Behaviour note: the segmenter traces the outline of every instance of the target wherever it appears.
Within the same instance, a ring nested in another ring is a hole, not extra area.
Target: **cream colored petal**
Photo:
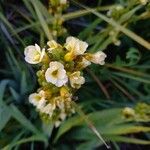
[[[56,83],[54,84],[58,87],[60,87],[64,85],[68,82],[68,78],[66,77],[62,79],[58,79]]]
[[[88,44],[86,42],[80,41],[80,50],[84,53],[86,50],[88,46]]]
[[[43,109],[46,104],[46,100],[44,98],[40,100],[37,106],[37,109],[41,110],[42,109]]]
[[[66,77],[66,71],[63,69],[59,69],[58,72],[57,77],[60,79],[62,79]]]
[[[45,54],[45,48],[43,48],[41,53],[40,62],[41,62]]]
[[[26,56],[29,52],[29,50],[34,50],[36,48],[32,45],[30,45],[26,47],[24,51],[24,55]]]
[[[35,49],[40,53],[41,53],[41,49],[39,45],[35,44]]]
[[[52,68],[48,68],[45,73],[45,77],[47,82],[50,82],[54,84],[57,82],[57,78],[55,78],[52,74],[53,70],[50,69]]]
[[[35,106],[37,106],[40,98],[38,94],[37,93],[33,93],[29,95],[29,102]]]

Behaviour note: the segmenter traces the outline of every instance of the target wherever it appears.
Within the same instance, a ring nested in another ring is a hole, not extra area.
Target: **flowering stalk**
[[[85,79],[83,76],[83,70],[92,63],[98,64],[100,65],[104,65],[104,61],[106,57],[106,54],[100,51],[93,54],[89,53],[85,53],[87,49],[88,45],[87,43],[80,40],[74,37],[68,37],[65,44],[61,45],[53,40],[47,42],[47,46],[45,48],[41,49],[37,44],[29,46],[25,49],[25,59],[28,63],[33,64],[39,64],[40,68],[37,72],[38,80],[40,87],[37,91],[37,93],[34,93],[29,96],[29,102],[33,104],[44,120],[50,120],[54,122],[56,127],[59,126],[62,121],[68,116],[75,112],[75,109],[72,102],[74,98],[73,96],[77,89],[81,88],[81,86],[85,83]]]
[[[66,0],[49,0],[49,8],[48,10],[51,15],[54,16],[54,19],[51,26],[50,27],[51,33],[52,33],[54,37],[58,37],[59,36],[64,35],[65,32],[66,34],[66,30],[63,26],[64,19],[63,21],[62,16],[62,14],[65,9],[66,11],[67,6],[68,8],[68,3],[70,3]]]

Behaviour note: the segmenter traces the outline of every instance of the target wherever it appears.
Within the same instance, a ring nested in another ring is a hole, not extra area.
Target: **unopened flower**
[[[30,94],[29,98],[29,102],[33,104],[33,105],[38,107],[39,109],[41,108],[39,107],[44,105],[41,103],[45,103],[42,101],[45,101],[45,93],[42,89],[39,93],[34,93]]]
[[[82,68],[86,68],[87,66],[91,65],[91,62],[86,59],[83,57],[81,63]]]
[[[60,114],[60,118],[62,121],[66,119],[66,115],[67,116],[65,112],[61,112]]]
[[[26,62],[30,63],[31,64],[37,64],[41,62],[43,58],[45,53],[45,49],[40,50],[42,49],[40,48],[36,43],[34,47],[34,45],[27,46],[25,49],[24,53]]]
[[[59,120],[55,122],[55,126],[56,128],[60,126],[61,122],[61,120],[60,122]]]
[[[51,117],[53,114],[54,109],[55,111],[56,106],[57,105],[53,104],[50,103],[46,105],[41,111],[43,113],[47,114]]]
[[[51,83],[57,86],[57,87],[61,87],[61,86],[66,84],[68,80],[68,78],[66,74],[66,72],[63,65],[59,62],[55,61],[51,62],[50,61],[49,68],[46,70],[45,75],[46,81]]]
[[[142,5],[146,5],[148,1],[149,0],[139,0]]]
[[[60,92],[60,96],[63,98],[67,98],[73,96],[71,95],[73,94],[69,93],[69,89],[67,87],[63,86],[62,88],[61,86]]]
[[[104,65],[105,63],[105,58],[107,57],[105,53],[101,51],[99,51],[94,54],[89,54],[89,56],[87,56],[87,59],[92,62],[96,64]]]
[[[63,97],[59,96],[57,97],[55,97],[54,100],[56,104],[59,109],[63,110],[65,106]]]
[[[50,52],[54,49],[58,48],[59,46],[59,45],[56,41],[52,40],[50,41],[48,41],[47,44],[49,47],[47,50]]]
[[[129,107],[125,107],[123,110],[123,115],[127,118],[133,117],[135,114],[135,113],[134,109],[133,109]]]
[[[60,0],[60,4],[65,5],[67,2],[67,0]]]
[[[37,106],[37,109],[40,110],[41,110],[45,107],[47,100],[45,100],[44,98],[40,100]]]
[[[88,46],[88,44],[87,43],[80,40],[74,37],[71,36],[66,39],[66,44],[65,45],[66,49],[74,55],[76,56],[79,55],[83,55],[86,50]]]
[[[85,83],[85,78],[81,76],[80,75],[80,71],[79,71],[72,73],[69,77],[71,86],[74,88],[78,89],[82,86],[81,85]]]

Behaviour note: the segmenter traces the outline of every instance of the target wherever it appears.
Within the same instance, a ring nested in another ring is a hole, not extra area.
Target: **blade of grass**
[[[150,80],[145,79],[138,77],[133,76],[128,74],[115,72],[112,72],[112,74],[122,77],[131,79],[141,82],[148,84],[150,84]]]
[[[89,127],[102,142],[103,142],[107,149],[110,149],[110,146],[108,145],[107,144],[96,128],[86,115],[84,113],[78,106],[75,102],[72,101],[72,103],[76,110],[79,114],[82,118],[83,116],[84,121],[86,122]]]
[[[9,107],[10,112],[15,119],[19,122],[25,127],[29,130],[36,134],[40,134],[40,131],[26,118],[15,105],[11,104],[13,105],[10,105],[10,109]]]
[[[37,15],[40,23],[42,27],[44,32],[45,32],[45,34],[49,40],[52,40],[53,38],[51,34],[47,23],[46,20],[45,20],[43,15],[40,10],[37,0],[33,0],[35,1],[31,0],[32,3],[35,9]]]
[[[45,137],[44,139],[43,136],[35,135],[33,136],[19,140],[18,141],[8,145],[1,149],[3,150],[7,150],[11,149],[15,146],[18,145],[29,142],[34,141],[42,141],[46,143]]]
[[[147,49],[150,50],[150,43],[145,40],[130,30],[124,27],[117,22],[111,18],[111,19],[100,13],[88,7],[78,3],[73,0],[72,0],[76,5],[86,9],[87,10],[88,10],[92,13],[98,17],[102,19],[106,22],[110,24],[116,28],[118,30],[119,30],[135,41],[140,44]]]
[[[99,79],[90,69],[86,69],[87,71],[92,77],[96,82],[100,88],[103,92],[107,99],[110,99],[110,96],[104,85],[103,85]]]

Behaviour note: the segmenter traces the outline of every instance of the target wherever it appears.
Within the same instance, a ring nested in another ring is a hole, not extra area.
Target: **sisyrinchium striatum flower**
[[[25,56],[25,61],[31,64],[39,64],[40,69],[37,72],[38,81],[40,86],[36,93],[30,94],[29,98],[29,102],[35,106],[41,117],[45,121],[49,120],[54,122],[55,126],[58,127],[65,118],[75,112],[72,102],[74,99],[74,93],[86,82],[82,71],[88,66],[92,63],[98,64],[100,65],[104,65],[106,56],[104,52],[99,51],[93,54],[86,52],[88,45],[87,43],[76,38],[71,36],[66,39],[66,44],[62,45],[53,40],[47,42],[47,46],[44,48],[40,48],[37,44],[26,47],[24,52]]]

